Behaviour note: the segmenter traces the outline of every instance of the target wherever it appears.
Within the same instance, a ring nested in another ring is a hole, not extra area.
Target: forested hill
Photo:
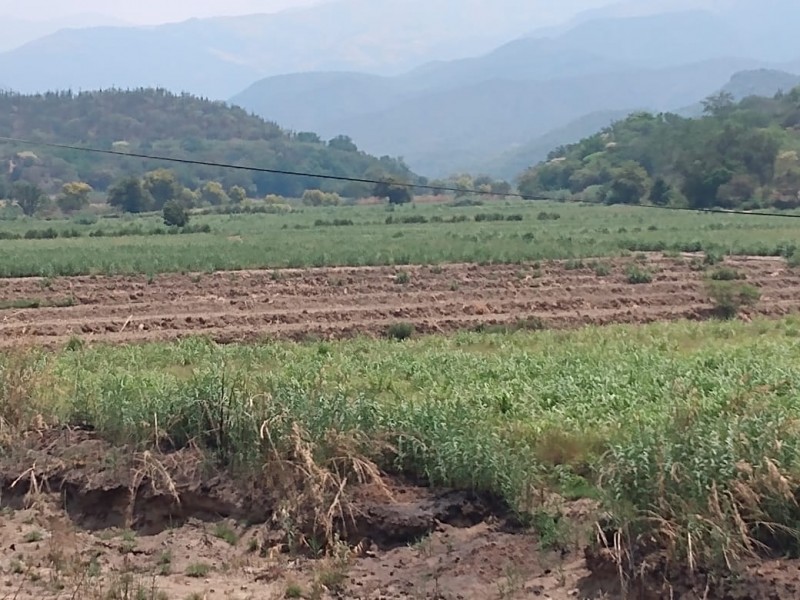
[[[592,202],[673,204],[695,208],[716,207],[749,209],[763,207],[789,208],[800,206],[800,87],[788,93],[779,93],[774,98],[749,97],[736,104],[730,94],[723,92],[704,101],[704,118],[686,119],[673,114],[635,114],[578,143],[560,148],[550,153],[548,161],[531,168],[520,177],[519,188],[524,193],[567,190],[583,200]]]
[[[115,90],[80,93],[54,93],[39,95],[0,94],[0,136],[166,156],[359,178],[392,175],[416,181],[415,177],[401,161],[386,157],[379,159],[360,151],[349,138],[339,136],[326,142],[311,133],[293,133],[282,130],[278,125],[221,102],[213,102],[186,94],[176,95],[163,90],[143,89],[134,91]],[[29,181],[49,192],[57,192],[65,182],[82,181],[103,192],[118,179],[165,167],[172,169],[185,187],[196,188],[213,179],[228,188],[238,185],[254,195],[276,194],[297,197],[306,189],[319,188],[349,196],[356,196],[370,191],[353,184],[235,170],[172,164],[138,159],[40,147],[0,144],[0,154],[8,184],[20,180]]]

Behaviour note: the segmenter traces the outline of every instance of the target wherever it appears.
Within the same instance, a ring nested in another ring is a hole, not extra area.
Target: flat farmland
[[[800,590],[800,320],[800,221],[794,218],[667,212],[631,207],[586,207],[548,203],[498,203],[490,206],[296,208],[288,214],[194,215],[191,231],[166,231],[155,215],[91,221],[21,220],[0,223],[0,533],[7,542],[0,554],[0,584],[21,598],[358,598],[476,600],[487,598],[795,598]]]
[[[703,266],[703,255],[664,256],[650,253],[626,258],[579,261],[552,261],[506,265],[455,264],[411,267],[358,267],[248,271],[146,276],[88,276],[48,279],[0,279],[0,345],[63,344],[73,337],[116,343],[170,340],[199,334],[224,343],[272,339],[337,339],[360,335],[381,336],[398,323],[410,323],[418,333],[448,333],[460,330],[562,329],[592,324],[639,323],[684,319],[701,320],[710,318],[713,307],[705,283],[715,271],[729,271],[760,290],[761,300],[748,314],[784,316],[800,309],[800,270],[791,269],[783,258],[731,257],[717,267]],[[631,283],[631,273],[645,273],[650,282]]]
[[[328,208],[295,207],[286,214],[193,215],[190,234],[166,229],[158,215],[101,218],[92,223],[76,217],[72,220],[21,219],[0,222],[0,277],[159,274],[257,269],[462,263],[502,264],[547,260],[616,257],[643,251],[690,252],[712,251],[718,254],[773,256],[791,256],[800,240],[800,218],[663,211],[641,207],[611,207],[540,202],[494,202],[479,206],[432,205],[406,206],[389,211],[385,206],[347,206]]]

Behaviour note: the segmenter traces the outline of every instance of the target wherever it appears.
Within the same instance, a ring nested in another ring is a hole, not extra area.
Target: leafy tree
[[[498,180],[491,183],[491,190],[493,194],[500,196],[504,196],[510,194],[512,190],[512,186],[509,182],[502,180]]]
[[[729,181],[723,184],[718,188],[716,196],[718,206],[725,208],[734,208],[754,199],[756,195],[758,187],[757,183],[752,176],[739,174],[734,174]]]
[[[143,184],[146,190],[154,200],[154,209],[160,209],[169,201],[180,198],[183,190],[183,186],[178,181],[175,175],[172,171],[165,169],[159,169],[145,174],[143,180]]]
[[[89,205],[89,195],[93,192],[93,188],[89,184],[82,182],[69,182],[62,186],[61,194],[57,200],[58,207],[65,213],[73,212],[81,210]]]
[[[732,173],[724,168],[710,169],[702,163],[696,163],[684,176],[682,190],[688,201],[690,207],[699,209],[712,207],[716,201],[719,188],[731,179]]]
[[[649,195],[649,199],[651,203],[657,206],[665,206],[669,204],[672,191],[671,187],[663,177],[657,177],[654,181]]]
[[[13,186],[11,195],[25,215],[32,216],[43,206],[46,201],[46,197],[43,191],[37,185],[24,181],[19,181]]]
[[[317,189],[306,190],[302,197],[303,204],[309,206],[335,206],[341,204],[341,199],[338,194],[332,193],[326,193]]]
[[[118,182],[109,189],[107,200],[108,204],[121,210],[128,213],[141,213],[152,209],[153,201],[140,179],[136,177],[128,177]]]
[[[230,199],[224,190],[223,186],[218,182],[214,181],[210,181],[203,186],[200,191],[200,197],[202,202],[215,206],[220,206],[228,203]]]
[[[229,191],[229,196],[231,201],[235,204],[240,204],[247,199],[247,192],[243,187],[239,186],[233,186]]]
[[[186,208],[191,208],[197,206],[199,201],[199,197],[198,193],[188,188],[184,187],[181,191],[178,201]]]
[[[318,134],[311,132],[297,132],[296,137],[297,141],[304,143],[313,143],[318,144],[322,143],[322,141]]]
[[[730,110],[734,104],[734,95],[726,91],[722,91],[708,97],[702,102],[704,114],[714,116],[719,116]]]
[[[340,150],[346,152],[351,152],[353,153],[358,152],[358,148],[351,138],[345,135],[340,135],[335,137],[328,142],[328,146],[333,149]]]
[[[176,200],[170,200],[164,204],[162,212],[164,224],[168,226],[183,227],[187,225],[189,221],[189,214],[185,207],[181,203]]]
[[[376,184],[373,192],[376,197],[383,199],[388,199],[390,204],[403,204],[413,202],[413,192],[411,188],[394,178],[387,179]]]
[[[647,191],[649,183],[649,178],[647,173],[641,166],[636,163],[631,161],[612,171],[612,177],[605,200],[607,204],[639,204],[644,197]]]

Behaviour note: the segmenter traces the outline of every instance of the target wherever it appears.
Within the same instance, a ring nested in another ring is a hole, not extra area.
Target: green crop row
[[[438,205],[407,206],[389,211],[383,206],[308,208],[288,214],[212,215],[194,217],[191,226],[213,232],[174,236],[112,236],[115,232],[147,232],[162,228],[159,216],[129,217],[98,222],[21,220],[0,222],[0,277],[183,272],[259,268],[432,264],[451,262],[509,263],[554,259],[577,259],[646,251],[707,251],[720,254],[793,256],[800,233],[800,220],[775,217],[665,212],[639,207],[608,207],[540,202],[512,202],[476,207],[457,207]],[[59,239],[5,239],[25,236],[27,231],[48,231]],[[347,223],[347,227],[324,227],[315,225]]]
[[[219,346],[202,339],[139,346],[86,348],[77,343],[58,353],[0,354],[0,431],[24,427],[28,419],[41,418],[54,425],[89,425],[111,442],[147,448],[163,436],[178,447],[194,441],[225,466],[239,470],[259,467],[274,448],[289,444],[296,429],[307,432],[319,460],[335,451],[328,440],[359,439],[358,452],[387,470],[412,474],[437,485],[496,492],[521,513],[535,513],[542,490],[556,491],[567,499],[587,496],[600,500],[616,524],[633,539],[640,533],[655,535],[678,555],[702,562],[729,561],[759,547],[796,552],[800,511],[795,500],[800,482],[800,320],[791,317],[782,321],[683,323],[642,327],[591,328],[570,332],[472,333],[404,341],[355,340],[333,343],[239,345]]]

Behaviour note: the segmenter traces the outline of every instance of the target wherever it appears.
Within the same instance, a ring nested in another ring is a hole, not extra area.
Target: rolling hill
[[[112,91],[36,95],[0,94],[0,130],[8,137],[30,138],[41,141],[172,157],[360,178],[377,175],[393,175],[413,181],[415,177],[402,162],[386,157],[379,159],[360,151],[346,140],[321,141],[312,135],[298,136],[285,131],[275,124],[220,102],[213,102],[185,94],[179,96],[158,88],[133,91]],[[42,147],[5,144],[0,146],[0,161],[10,169],[9,183],[24,179],[56,193],[64,182],[85,181],[98,191],[106,190],[115,180],[164,167],[174,170],[184,186],[196,188],[211,180],[220,181],[227,189],[237,184],[256,195],[275,194],[298,196],[306,189],[318,188],[347,195],[367,194],[371,189],[332,181],[217,168],[209,166],[178,165],[129,157],[111,156]]]
[[[532,165],[544,160],[553,149],[577,142],[641,109],[632,108],[628,110],[606,111],[591,113],[574,121],[563,127],[558,128],[489,160],[474,164],[469,170],[484,172],[509,180],[513,179]],[[787,92],[800,85],[800,76],[774,69],[758,69],[738,72],[718,91],[730,93],[734,100],[741,100],[750,96],[772,97],[780,91]],[[680,115],[686,117],[700,117],[703,113],[703,102],[697,102],[686,108],[676,111]]]
[[[720,94],[707,99],[705,115],[698,119],[685,118],[673,113],[654,113],[638,112],[575,143],[553,150],[546,161],[533,166],[520,177],[519,190],[526,194],[567,190],[584,201],[631,204],[648,203],[696,208],[722,207],[750,210],[763,207],[792,208],[800,207],[800,86],[772,97],[748,96],[737,103],[728,95]]]

